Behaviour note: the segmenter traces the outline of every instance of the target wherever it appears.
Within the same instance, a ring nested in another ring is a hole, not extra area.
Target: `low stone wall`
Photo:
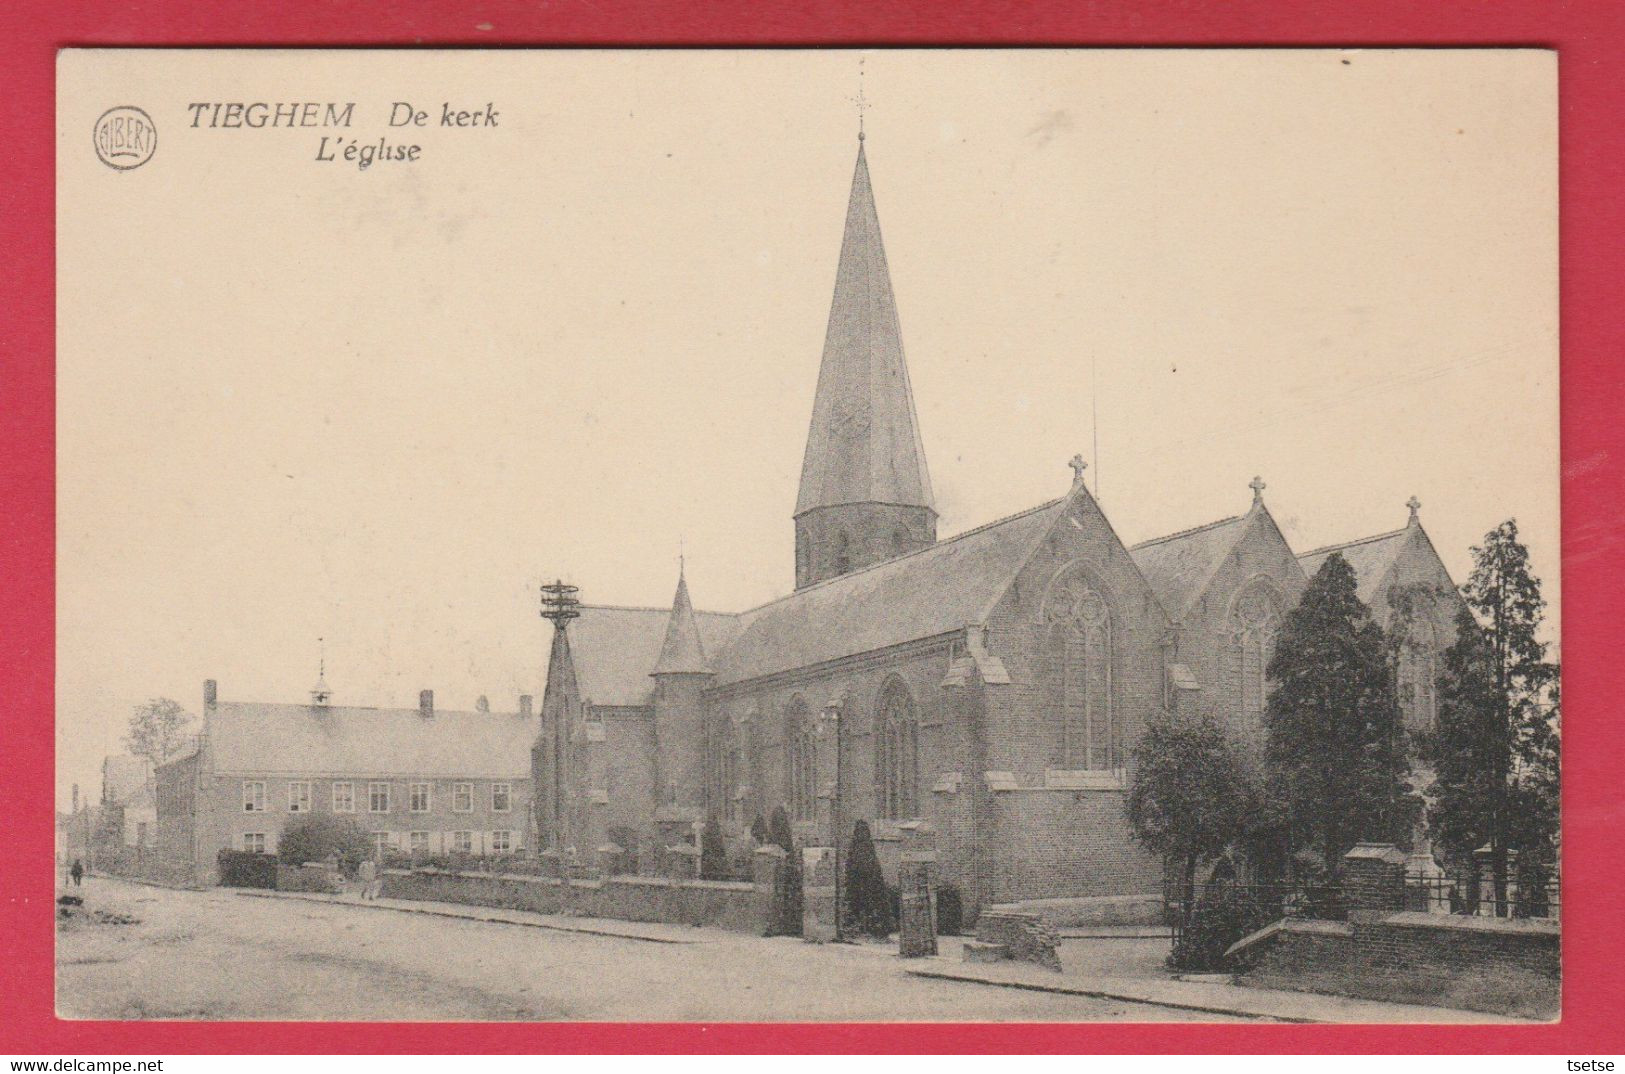
[[[989,961],[1004,958],[1037,964],[1058,972],[1062,969],[1057,948],[1057,937],[1037,913],[991,908],[979,915],[976,927],[976,947],[966,947],[968,961]]]
[[[111,851],[104,849],[97,854],[92,871],[164,886],[189,888],[200,886],[195,867],[188,861],[175,861],[162,858],[154,850],[120,847]]]
[[[749,883],[624,876],[598,880],[573,880],[506,874],[481,874],[387,869],[382,876],[384,897],[527,910],[533,912],[719,928],[758,935],[766,934],[772,893]]]
[[[1253,964],[1237,978],[1250,985],[1467,1009],[1541,1019],[1557,1018],[1560,1005],[1560,929],[1556,922],[1536,919],[1508,919],[1434,914],[1406,911],[1345,923],[1285,921],[1254,945]]]
[[[1164,900],[1160,894],[1040,899],[993,905],[987,909],[994,911],[1018,911],[1038,914],[1051,929],[1130,926],[1160,926],[1166,923]]]

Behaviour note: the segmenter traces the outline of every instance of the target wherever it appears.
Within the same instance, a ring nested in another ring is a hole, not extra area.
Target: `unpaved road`
[[[1154,1006],[908,977],[897,959],[878,948],[809,945],[792,938],[765,939],[694,929],[695,943],[665,944],[290,899],[244,897],[227,890],[175,891],[96,877],[81,890],[87,907],[133,916],[137,924],[80,924],[58,933],[58,1011],[63,1017],[240,1020],[586,1020],[597,1021],[918,1020],[943,1021],[1211,1021],[1224,1019]]]

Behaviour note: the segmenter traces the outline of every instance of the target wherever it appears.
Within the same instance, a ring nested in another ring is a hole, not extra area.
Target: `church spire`
[[[860,143],[851,191],[796,511],[797,515],[817,507],[868,502],[934,507],[902,345],[899,319],[888,270],[864,147]]]
[[[860,140],[795,513],[798,531],[798,586],[935,542],[936,513],[903,350],[900,326],[872,190],[864,143]],[[845,551],[832,551],[832,541],[848,546]]]
[[[685,577],[680,568],[680,575],[661,653],[651,674],[655,675],[709,672],[696,618],[693,610]]]

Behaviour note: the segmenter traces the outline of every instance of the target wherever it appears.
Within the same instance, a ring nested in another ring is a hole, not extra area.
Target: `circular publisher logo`
[[[152,120],[142,109],[131,106],[118,106],[108,110],[97,120],[94,130],[94,146],[99,159],[109,167],[119,170],[129,170],[140,166],[150,160],[156,148],[157,134]]]

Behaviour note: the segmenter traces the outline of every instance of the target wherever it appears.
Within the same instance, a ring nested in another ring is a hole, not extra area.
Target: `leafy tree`
[[[1404,735],[1386,637],[1357,596],[1354,571],[1339,553],[1333,553],[1311,580],[1300,601],[1284,619],[1267,672],[1271,686],[1266,712],[1267,738],[1265,757],[1269,788],[1293,847],[1318,849],[1328,870],[1338,869],[1342,855],[1356,843],[1370,838],[1407,843],[1419,804],[1409,787]]]
[[[1497,914],[1505,914],[1509,851],[1543,862],[1555,861],[1558,837],[1560,710],[1557,665],[1545,660],[1546,645],[1537,638],[1545,604],[1513,519],[1488,532],[1482,545],[1473,548],[1474,569],[1461,591],[1467,606],[1458,616],[1456,641],[1445,653],[1441,675],[1437,727],[1423,739],[1423,755],[1435,772],[1428,818],[1434,839],[1460,859],[1484,844],[1489,846]]]
[[[133,756],[145,758],[155,767],[161,764],[180,747],[188,735],[194,718],[179,703],[167,698],[155,698],[135,707],[130,718],[124,741],[125,748]]]
[[[892,893],[885,883],[868,822],[859,820],[855,823],[844,866],[843,889],[846,920],[861,933],[884,939],[896,928],[897,915]]]
[[[708,880],[723,880],[728,878],[728,866],[723,833],[717,817],[713,813],[707,819],[701,832],[700,845],[700,878]]]
[[[1151,719],[1134,752],[1135,766],[1127,804],[1128,818],[1137,841],[1150,850],[1181,865],[1187,907],[1191,906],[1197,869],[1202,862],[1217,857],[1242,837],[1257,810],[1258,792],[1245,761],[1221,726],[1210,718],[1164,715]]]
[[[278,857],[284,863],[296,865],[308,862],[321,862],[335,856],[346,869],[354,869],[363,860],[371,855],[372,848],[369,836],[352,817],[326,813],[310,813],[291,816],[284,826],[278,841]]]

